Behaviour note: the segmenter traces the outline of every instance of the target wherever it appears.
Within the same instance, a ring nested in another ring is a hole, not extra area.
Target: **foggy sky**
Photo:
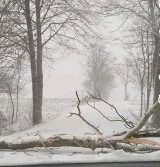
[[[60,61],[54,63],[54,68],[49,70],[45,69],[44,74],[44,98],[75,98],[75,92],[77,89],[79,93],[82,94],[83,88],[82,84],[84,79],[83,71],[82,68],[82,64],[84,59],[84,55],[73,54],[67,58]],[[121,62],[123,57],[125,53],[123,49],[120,44],[119,45],[115,39],[117,38],[121,38],[121,37],[123,30],[127,24],[122,27],[121,29],[117,30],[123,21],[121,19],[114,17],[115,18],[106,19],[105,22],[106,23],[102,22],[101,23],[97,28],[105,39],[106,46],[112,54],[112,56],[116,56],[118,62]],[[115,100],[123,99],[124,94],[123,96],[124,89],[123,91],[123,86],[117,79],[116,87],[118,87],[114,89],[112,94],[111,99],[117,99]],[[130,88],[129,92],[133,92],[132,88],[131,90]]]

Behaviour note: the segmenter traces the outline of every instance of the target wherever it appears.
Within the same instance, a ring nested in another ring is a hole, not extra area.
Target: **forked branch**
[[[81,113],[80,106],[81,102],[77,91],[76,92],[76,96],[78,100],[77,108],[78,110],[78,114],[76,113],[70,113],[70,117],[74,115],[79,116],[77,117],[82,118],[80,119],[84,122],[95,131],[96,131],[98,135],[103,136],[101,137],[105,140],[106,144],[110,146],[110,148],[114,150],[113,146],[109,143],[103,135],[102,131],[101,133],[100,131],[97,127],[92,124],[83,117]]]
[[[93,100],[98,100],[103,102],[108,105],[115,110],[116,114],[120,117],[120,120],[114,120],[108,119],[106,116],[105,118],[110,121],[119,121],[124,122],[126,127],[131,128],[133,128],[135,126],[134,123],[128,120],[123,116],[119,113],[115,106],[109,103],[103,99],[102,99],[100,94],[98,90],[97,89],[98,95],[98,97],[94,96],[90,93],[89,92],[87,93],[91,96],[89,97],[95,99]],[[104,118],[104,114],[102,114],[102,112],[96,108],[96,107],[89,104],[89,100],[90,99],[86,100],[87,104],[91,107],[98,111],[101,115],[103,115]]]

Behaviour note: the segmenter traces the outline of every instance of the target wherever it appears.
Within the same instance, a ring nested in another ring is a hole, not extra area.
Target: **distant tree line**
[[[83,71],[84,69],[85,80],[83,84],[86,91],[90,92],[91,93],[96,97],[98,94],[97,90],[98,91],[104,99],[108,100],[111,91],[115,86],[113,70],[113,63],[114,59],[106,50],[106,49],[102,43],[103,42],[98,42],[97,43],[98,39],[90,44],[90,47],[88,48],[88,52],[85,58],[84,63],[85,61],[84,66]]]

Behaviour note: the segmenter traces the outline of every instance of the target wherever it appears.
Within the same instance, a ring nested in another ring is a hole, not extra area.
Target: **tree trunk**
[[[152,81],[150,79],[150,72],[149,63],[148,66],[147,71],[148,69],[147,74],[147,94],[146,92],[147,96],[146,109],[145,111],[148,111],[150,102],[150,98],[151,88],[151,83]]]
[[[60,147],[64,146],[79,147],[90,148],[93,150],[97,148],[111,148],[111,144],[112,145],[112,149],[118,149],[122,148],[121,146],[123,145],[123,150],[124,149],[126,149],[125,144],[127,144],[131,146],[133,144],[137,144],[134,148],[133,147],[134,151],[138,151],[137,149],[141,146],[137,145],[140,144],[144,147],[142,148],[145,149],[149,150],[149,148],[152,150],[160,150],[160,143],[147,139],[139,139],[134,137],[145,124],[152,114],[157,113],[160,111],[160,103],[156,102],[151,109],[147,112],[139,123],[132,129],[127,132],[120,134],[120,136],[114,136],[106,137],[101,135],[88,135],[74,136],[68,135],[50,136],[44,137],[37,134],[36,136],[26,136],[23,138],[19,138],[15,137],[15,140],[12,136],[12,140],[5,140],[5,138],[0,141],[0,149],[26,149],[36,147],[44,147],[47,151],[49,146],[50,147]],[[119,144],[123,143],[120,145]]]
[[[9,92],[9,96],[11,101],[12,109],[12,118],[11,122],[13,125],[14,121],[15,111],[14,101],[13,103],[12,93],[10,89],[10,85],[8,88]]]
[[[41,123],[42,121],[42,105],[43,89],[43,79],[42,62],[42,44],[41,29],[40,12],[40,2],[42,1],[38,0],[35,0],[36,10],[36,21],[37,37],[37,80],[38,96],[37,98],[38,102],[37,116],[38,118],[37,123]]]
[[[155,36],[154,38],[155,40],[155,46],[153,58],[153,64],[154,70],[153,68],[154,74],[153,72],[154,78],[154,94],[153,103],[155,103],[158,99],[159,94],[160,96],[160,82],[159,78],[160,72],[160,63],[159,48],[159,38]],[[152,118],[152,120],[156,128],[160,128],[160,114],[156,113],[155,113]]]
[[[150,99],[151,95],[152,85],[153,80],[151,78],[149,85],[149,87],[147,91],[147,107],[146,111],[148,111],[150,104]]]
[[[128,99],[127,86],[129,85],[125,84],[125,96],[124,100],[127,101]]]
[[[159,38],[155,36],[155,46],[153,61],[153,65],[154,69],[153,67],[154,74],[153,72],[154,78],[154,96],[153,103],[154,103],[158,100],[158,96],[160,93],[160,84],[159,77],[158,77],[160,73],[160,63],[159,48]]]
[[[12,125],[14,123],[15,109],[14,103],[12,95],[11,85],[8,83],[7,79],[5,79],[6,81],[5,80],[6,84],[6,85],[8,89],[8,95],[9,95],[12,107],[12,112],[11,121]]]
[[[17,87],[16,94],[16,121],[18,119],[19,107],[19,95],[20,91],[19,93],[20,89],[19,86],[20,86],[21,72],[21,59],[18,51],[18,60],[17,64],[18,68],[17,66],[18,70],[18,76],[17,80],[18,78],[16,89]]]
[[[38,124],[39,122],[39,116],[37,114],[38,109],[38,105],[37,96],[38,98],[37,91],[38,93],[37,86],[37,72],[36,57],[35,53],[34,44],[33,34],[31,18],[30,13],[30,0],[25,0],[25,14],[27,26],[27,31],[29,46],[30,63],[31,69],[32,85],[32,89],[33,105],[33,125]]]
[[[143,83],[141,83],[141,91],[140,89],[141,93],[141,104],[140,113],[140,117],[142,117],[143,111]]]
[[[151,74],[152,67],[150,67],[150,56],[151,58],[150,51],[149,38],[149,34],[147,30],[147,90],[146,95],[147,93],[147,99],[146,110],[145,111],[147,112],[149,108],[150,100],[151,89],[152,83],[152,72]]]
[[[100,136],[94,136],[96,135],[88,136],[74,136],[72,137],[67,135],[64,135],[60,136],[55,136],[45,139],[40,136],[33,136],[32,140],[28,141],[24,139],[25,140],[20,140],[13,143],[9,143],[4,141],[0,141],[0,149],[26,149],[36,147],[46,147],[44,148],[51,147],[61,147],[65,146],[78,147],[90,148],[94,150],[96,148],[110,148],[110,145],[107,144],[105,140],[105,139]],[[118,142],[117,141],[117,139],[112,142],[114,143]],[[121,142],[121,139],[120,140]]]

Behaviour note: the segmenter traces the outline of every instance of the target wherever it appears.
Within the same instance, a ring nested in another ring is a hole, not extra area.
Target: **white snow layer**
[[[15,165],[26,164],[24,165],[35,164],[40,164],[44,163],[47,164],[54,163],[52,164],[69,163],[79,163],[100,162],[113,162],[134,161],[153,161],[160,160],[160,151],[155,152],[151,153],[141,154],[131,153],[127,153],[122,150],[113,151],[109,153],[106,153],[106,154],[89,151],[89,149],[81,149],[83,148],[78,149],[66,147],[63,151],[63,147],[59,152],[41,150],[39,151],[27,151],[23,152],[17,151],[18,152],[9,151],[5,151],[0,153],[0,166]],[[71,149],[70,152],[66,152],[70,149]],[[78,153],[81,152],[83,153]]]
[[[155,152],[151,153],[140,154],[132,153],[126,153],[122,150],[116,151],[107,150],[107,154],[101,153],[97,153],[97,151],[93,151],[89,149],[79,148],[64,147],[55,149],[48,148],[47,150],[41,148],[32,149],[24,151],[20,151],[0,150],[0,166],[11,165],[25,164],[46,163],[67,163],[94,162],[117,161],[136,161],[149,160],[147,161],[156,160],[160,160],[160,151]],[[82,136],[86,134],[91,134],[95,133],[92,128],[87,125],[79,118],[75,116],[69,117],[69,112],[73,112],[77,113],[76,107],[71,109],[64,112],[56,119],[49,119],[49,122],[43,123],[25,131],[16,133],[9,136],[4,136],[0,138],[0,142],[4,140],[8,142],[19,143],[25,140],[29,141],[30,140],[37,139],[41,136],[42,138],[46,138],[52,136],[65,134],[71,137],[73,135],[78,135]],[[90,122],[100,129],[104,134],[109,136],[115,133],[124,131],[128,130],[124,125],[124,123],[120,122],[111,122],[103,118],[98,112],[86,105],[82,105],[81,108],[82,115]],[[138,121],[138,113],[134,113],[134,118],[129,108],[135,108],[130,103],[122,101],[113,103],[117,108],[120,114],[121,114],[130,120],[134,121]],[[105,115],[111,119],[117,119],[118,117],[115,112],[112,108],[103,103],[98,102],[96,105]]]

